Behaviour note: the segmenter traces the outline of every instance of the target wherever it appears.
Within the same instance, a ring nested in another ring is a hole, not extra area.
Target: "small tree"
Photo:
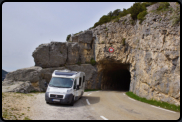
[[[71,36],[71,34],[70,34],[68,35],[67,36],[66,41],[70,41],[69,40]]]

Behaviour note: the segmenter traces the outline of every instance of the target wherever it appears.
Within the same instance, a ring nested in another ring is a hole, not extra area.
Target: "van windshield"
[[[70,78],[66,78],[56,77],[52,77],[51,82],[50,80],[49,86],[53,87],[66,88],[71,88],[73,84],[74,79]]]

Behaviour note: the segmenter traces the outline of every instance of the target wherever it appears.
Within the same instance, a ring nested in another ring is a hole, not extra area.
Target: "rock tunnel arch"
[[[101,61],[98,65],[100,77],[101,85],[101,89],[104,90],[110,90],[125,91],[129,91],[130,87],[131,77],[130,72],[129,68],[130,70],[130,64],[124,64],[119,62],[109,61],[105,62],[104,60],[103,62]]]

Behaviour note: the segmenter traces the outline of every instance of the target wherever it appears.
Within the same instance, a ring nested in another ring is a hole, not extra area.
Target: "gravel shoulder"
[[[75,101],[74,106],[65,105],[61,104],[46,104],[45,99],[45,93],[30,93],[26,94],[20,93],[12,93],[8,92],[4,93],[3,91],[2,96],[3,100],[2,105],[2,109],[3,119],[8,120],[21,120],[25,119],[38,120],[101,120],[101,118],[92,111],[88,106],[86,102],[86,99],[85,94],[87,94],[88,93],[84,93],[81,99],[77,101]],[[12,99],[13,97],[13,101]]]

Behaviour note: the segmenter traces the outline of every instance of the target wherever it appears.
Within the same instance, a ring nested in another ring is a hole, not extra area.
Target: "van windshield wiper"
[[[70,87],[59,87],[62,88],[72,88]]]

